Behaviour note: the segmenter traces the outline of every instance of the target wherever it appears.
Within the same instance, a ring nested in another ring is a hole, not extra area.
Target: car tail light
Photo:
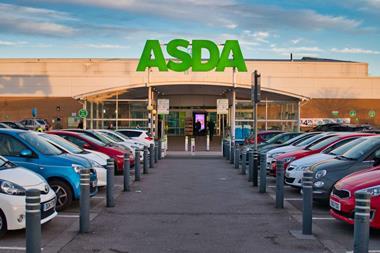
[[[154,140],[152,138],[148,136],[149,137],[145,137],[146,140],[150,141]]]

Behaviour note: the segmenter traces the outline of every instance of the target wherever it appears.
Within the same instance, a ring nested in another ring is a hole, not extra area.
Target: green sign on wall
[[[205,72],[215,70],[219,72],[224,72],[225,68],[232,67],[236,68],[240,72],[247,72],[247,68],[243,56],[238,40],[226,40],[226,41],[220,54],[218,45],[209,40],[192,40],[191,43],[187,40],[183,39],[173,39],[166,46],[167,53],[173,58],[166,62],[159,40],[147,40],[144,48],[136,71],[144,71],[148,68],[155,67],[160,71],[166,71],[170,70],[178,72],[183,72],[191,68],[192,72]],[[208,50],[209,57],[206,61],[202,55],[202,51]],[[188,51],[188,48],[191,44],[191,55]]]
[[[357,114],[355,110],[351,110],[349,113],[350,117],[356,117]]]
[[[370,110],[368,113],[368,114],[370,118],[374,118],[376,115],[376,114],[375,110]]]
[[[330,113],[334,116],[338,116],[339,115],[339,111],[337,111],[335,110]]]
[[[79,117],[82,118],[87,118],[88,114],[88,111],[84,109],[80,109],[78,113]]]

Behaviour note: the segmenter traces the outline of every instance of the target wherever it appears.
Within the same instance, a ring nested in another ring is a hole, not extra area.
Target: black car
[[[10,127],[10,128],[24,130],[28,130],[28,128],[26,128],[23,124],[19,122],[3,121],[1,122],[0,123],[1,123],[6,125]]]
[[[362,137],[367,139],[343,154],[334,158],[317,164],[311,167],[310,170],[314,173],[313,186],[313,197],[315,200],[328,201],[331,192],[335,183],[344,177],[352,173],[365,169],[373,167],[375,164],[375,159],[379,159],[375,155],[377,151],[380,151],[380,136],[372,136],[368,137]]]
[[[310,129],[311,132],[316,131],[320,131],[339,132],[356,132],[368,130],[372,129],[373,128],[369,125],[352,125],[348,124],[332,123],[327,123],[329,124],[325,124],[314,127],[311,131]]]

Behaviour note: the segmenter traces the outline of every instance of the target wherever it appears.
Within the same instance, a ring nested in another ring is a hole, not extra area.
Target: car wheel
[[[7,222],[5,216],[1,210],[0,211],[0,238],[5,235],[5,234],[7,231]]]
[[[48,182],[50,186],[54,191],[57,197],[56,208],[57,211],[61,211],[71,205],[73,198],[73,194],[71,189],[69,185],[66,183],[62,181],[58,180],[52,180]]]

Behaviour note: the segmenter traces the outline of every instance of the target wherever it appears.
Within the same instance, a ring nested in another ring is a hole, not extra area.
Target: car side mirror
[[[22,150],[20,153],[20,156],[23,157],[32,157],[32,151],[28,149],[24,149],[26,150]]]

